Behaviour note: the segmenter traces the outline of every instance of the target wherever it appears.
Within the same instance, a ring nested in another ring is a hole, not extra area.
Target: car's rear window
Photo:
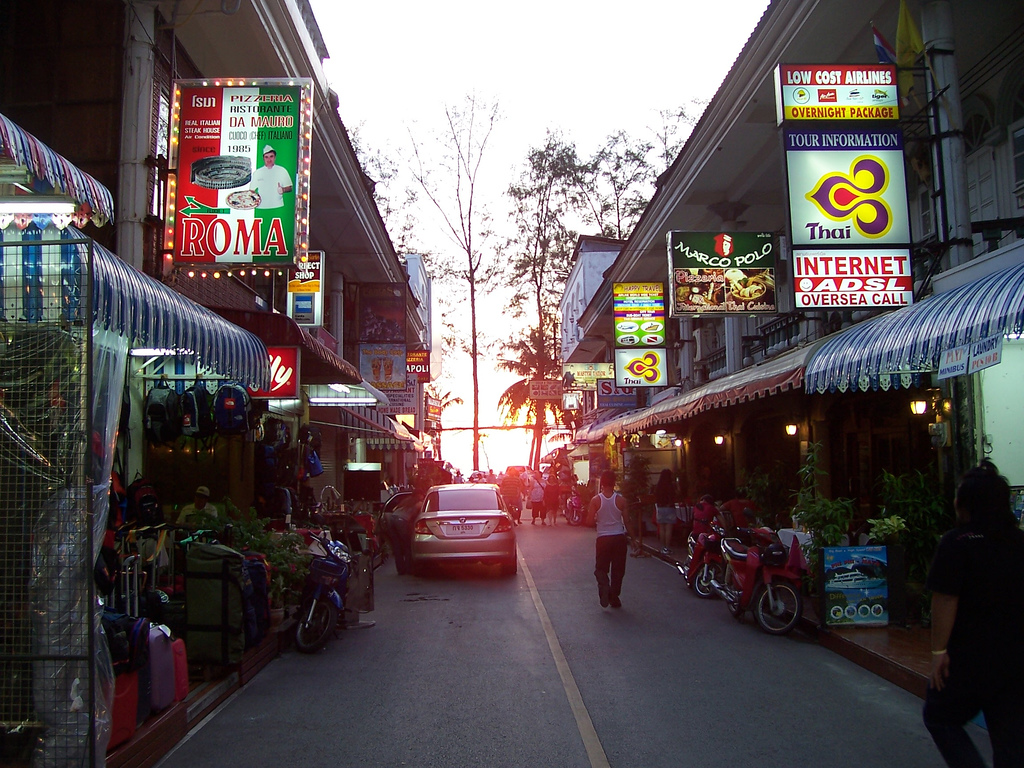
[[[498,498],[495,490],[490,488],[468,489],[448,492],[440,491],[429,496],[427,507],[427,511],[498,510],[499,506]]]

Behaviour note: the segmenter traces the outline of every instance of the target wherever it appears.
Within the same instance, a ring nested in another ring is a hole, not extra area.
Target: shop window
[[[968,200],[971,221],[998,219],[998,210],[995,154],[990,142],[993,126],[991,106],[978,96],[964,105],[970,109],[964,122],[964,145]],[[981,233],[973,235],[973,253],[977,255],[986,251],[988,246]]]

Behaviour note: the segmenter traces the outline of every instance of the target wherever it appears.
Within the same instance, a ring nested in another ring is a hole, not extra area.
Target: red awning
[[[301,378],[305,384],[361,384],[362,378],[356,366],[341,357],[286,315],[278,313],[221,308],[212,308],[222,317],[256,335],[268,346],[298,346],[302,348]]]

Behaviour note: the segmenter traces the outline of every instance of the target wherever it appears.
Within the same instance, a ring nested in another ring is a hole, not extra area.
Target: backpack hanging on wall
[[[181,420],[179,406],[179,397],[176,391],[168,386],[165,382],[160,382],[151,389],[146,398],[144,411],[145,427],[147,438],[151,443],[160,444],[171,442],[181,434]]]
[[[251,399],[245,387],[240,384],[232,382],[225,382],[218,389],[216,394],[213,412],[216,431],[223,434],[243,434],[251,428],[250,417],[252,406]]]
[[[165,523],[163,512],[156,489],[150,480],[139,476],[127,487],[127,509],[126,522],[133,526],[151,526]]]
[[[193,385],[186,389],[181,398],[180,405],[182,424],[182,435],[199,439],[210,437],[216,433],[216,426],[214,420],[214,401],[203,381],[196,381]]]

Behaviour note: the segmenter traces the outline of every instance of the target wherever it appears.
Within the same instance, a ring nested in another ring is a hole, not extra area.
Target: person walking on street
[[[548,524],[554,527],[556,516],[559,510],[559,500],[561,495],[561,491],[559,483],[555,474],[551,473],[544,487],[543,498],[544,518],[541,522],[542,525]]]
[[[535,472],[529,475],[528,493],[532,516],[531,525],[536,525],[539,519],[543,523],[544,513],[544,507],[543,503],[544,493],[544,486],[541,478]]]
[[[1011,512],[1010,484],[987,459],[963,476],[953,500],[959,526],[942,536],[925,585],[932,593],[932,667],[922,718],[947,766],[984,767],[984,762],[963,726],[980,712],[984,714],[992,747],[994,767],[1024,766],[1024,697],[1020,696],[1024,679],[1024,535]]]
[[[500,482],[500,492],[503,499],[513,518],[515,525],[521,525],[521,519],[523,486],[519,476],[518,470],[512,469],[504,474]]]
[[[666,555],[671,554],[671,541],[675,523],[678,518],[676,508],[676,482],[672,469],[664,468],[660,474],[659,479],[654,491],[656,516],[661,547],[661,554]]]
[[[626,508],[626,503],[623,497],[615,491],[616,476],[614,472],[607,470],[601,473],[599,493],[593,497],[589,505],[589,510],[596,522],[597,535],[595,561],[595,575],[598,585],[600,603],[602,607],[621,608],[620,593],[625,570],[627,554],[626,528],[623,518]]]

